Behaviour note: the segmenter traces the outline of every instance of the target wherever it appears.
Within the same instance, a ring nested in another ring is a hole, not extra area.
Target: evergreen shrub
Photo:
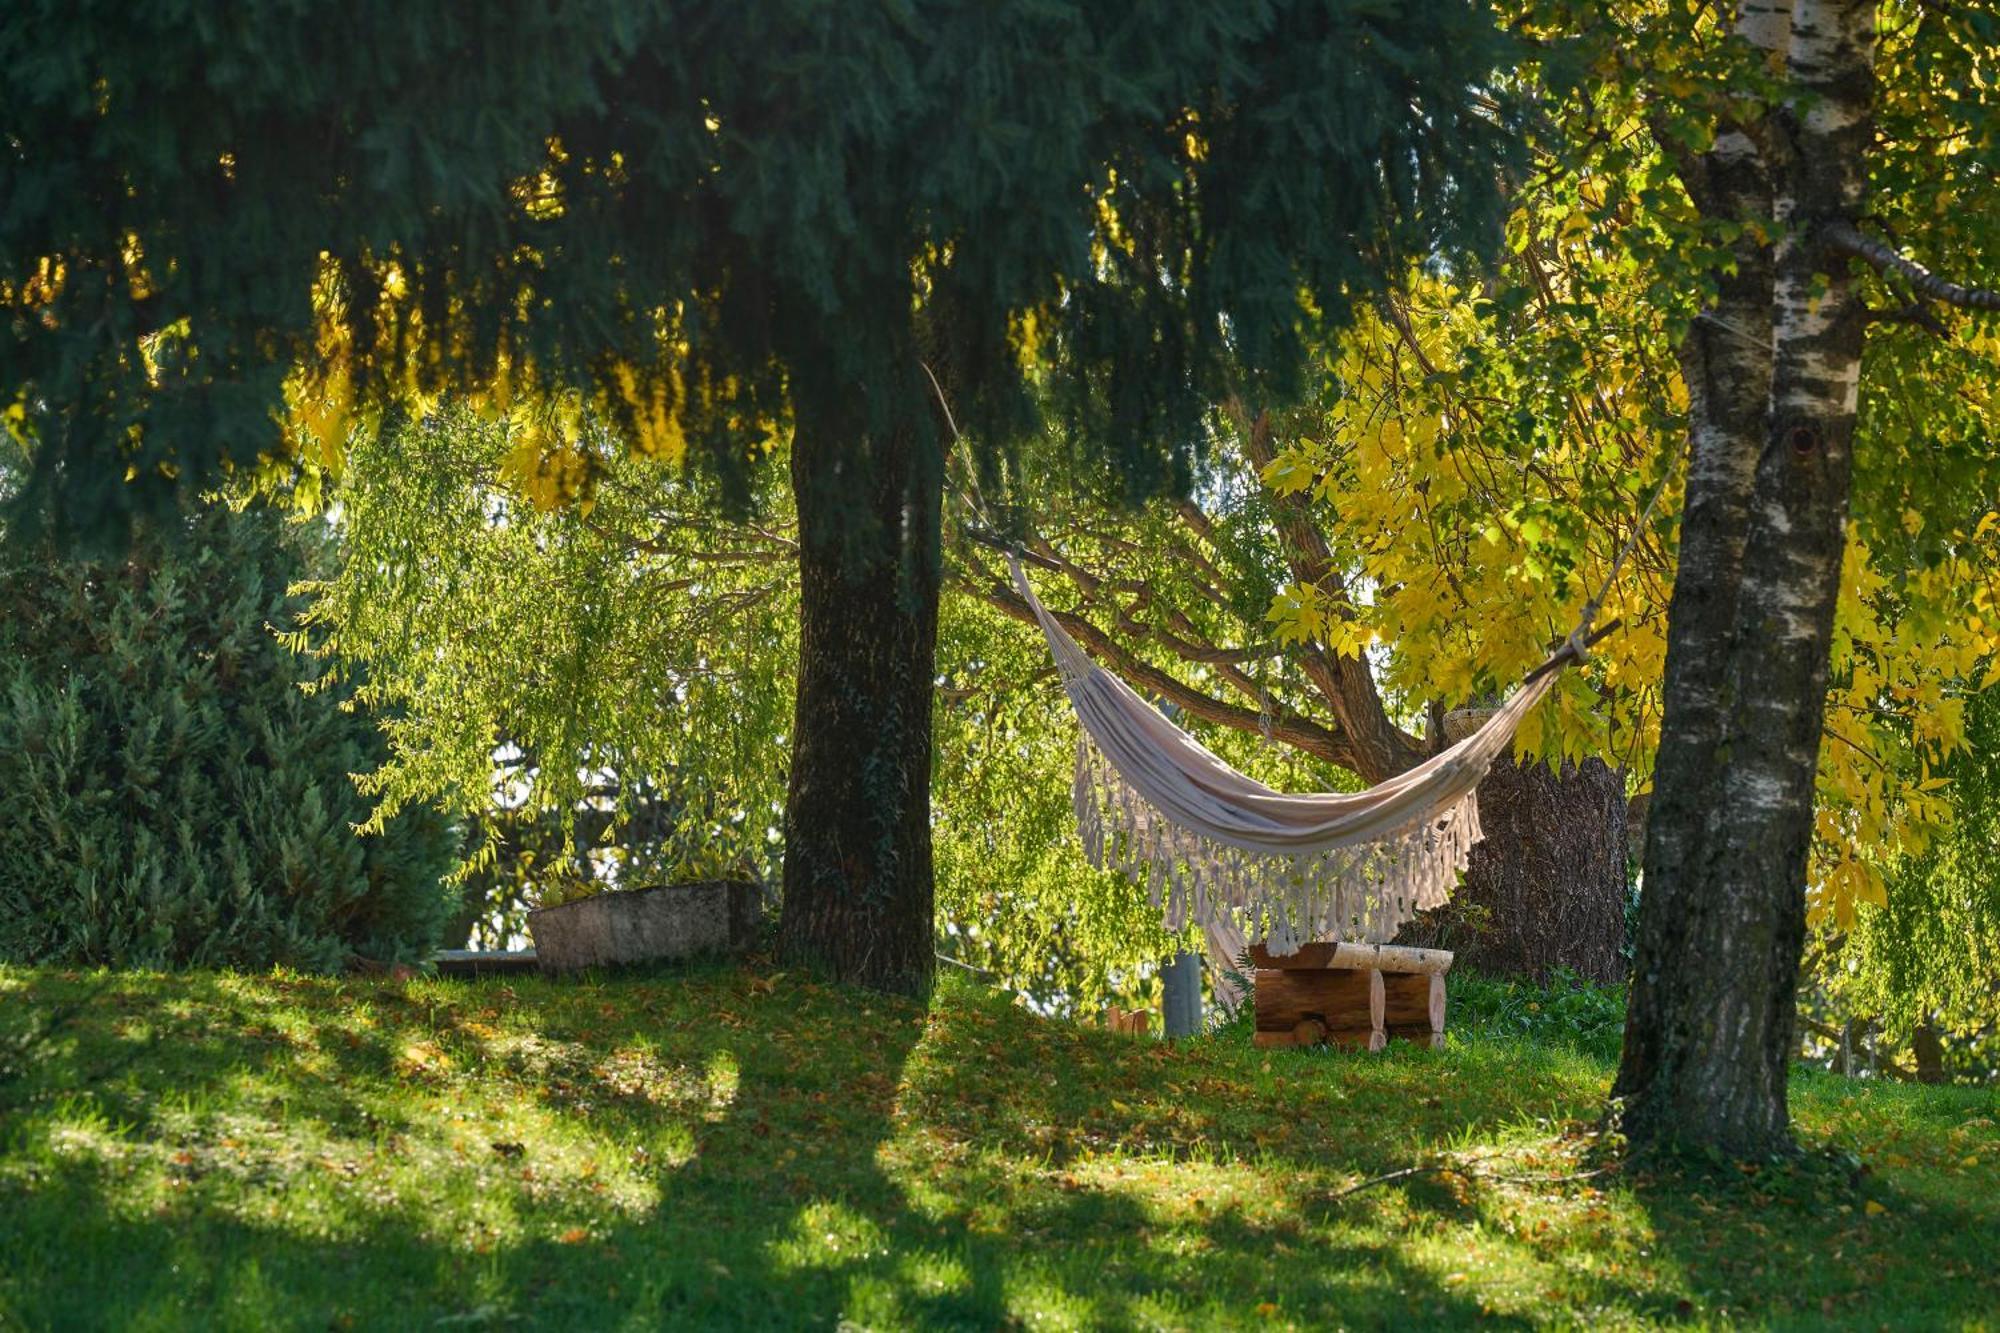
[[[268,512],[216,506],[144,533],[116,562],[75,561],[16,541],[0,550],[0,961],[77,966],[337,969],[356,955],[382,961],[419,959],[435,949],[456,897],[441,879],[456,855],[453,830],[432,811],[407,810],[376,835],[355,832],[370,810],[349,775],[377,766],[384,748],[372,721],[343,707],[348,690],[301,688],[316,676],[312,662],[277,639],[300,609],[287,587],[305,573],[310,537]]]

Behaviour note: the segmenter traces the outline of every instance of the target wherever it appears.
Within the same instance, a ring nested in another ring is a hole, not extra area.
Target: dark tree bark
[[[1761,135],[1727,135],[1690,175],[1695,200],[1710,216],[1769,217],[1785,235],[1773,255],[1745,253],[1688,347],[1692,460],[1682,553],[1670,615],[1664,716],[1648,835],[1636,965],[1621,1069],[1613,1093],[1635,1148],[1675,1144],[1755,1157],[1792,1149],[1787,1101],[1815,777],[1841,562],[1864,316],[1844,259],[1827,251],[1825,231],[1858,215],[1872,121],[1873,4],[1851,0],[1798,0],[1786,29],[1781,6],[1746,6],[1739,32],[1786,55],[1790,77],[1813,109],[1800,117],[1774,112]]]
[[[1921,1023],[1914,1030],[1912,1044],[1912,1054],[1918,1082],[1928,1084],[1940,1084],[1946,1081],[1943,1043],[1938,1029],[1927,1023]]]
[[[1460,964],[1490,975],[1545,979],[1555,968],[1567,969],[1593,981],[1609,983],[1623,979],[1628,877],[1624,777],[1596,758],[1557,771],[1542,763],[1521,764],[1503,757],[1479,786],[1478,799],[1485,840],[1474,849],[1465,878],[1452,903],[1430,919],[1413,923],[1398,942],[1454,949]]]
[[[802,412],[795,431],[792,464],[799,516],[801,643],[786,835],[780,953],[788,962],[823,969],[836,978],[904,995],[927,993],[934,971],[934,884],[929,809],[931,723],[940,567],[939,533],[942,469],[935,441],[915,425],[869,437]]]

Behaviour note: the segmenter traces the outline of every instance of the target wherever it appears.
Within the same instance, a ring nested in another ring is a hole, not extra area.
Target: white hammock
[[[1014,581],[1044,631],[1082,729],[1072,794],[1082,843],[1092,865],[1126,872],[1144,885],[1174,931],[1193,921],[1204,926],[1217,981],[1240,956],[1247,940],[1263,940],[1271,953],[1288,956],[1307,941],[1385,942],[1416,913],[1445,903],[1481,835],[1475,787],[1507,748],[1521,719],[1545,696],[1561,663],[1582,656],[1581,629],[1473,734],[1417,766],[1361,793],[1285,795],[1237,772],[1172,723],[1129,686],[1096,665],[1037,599],[1016,557],[1009,556]]]

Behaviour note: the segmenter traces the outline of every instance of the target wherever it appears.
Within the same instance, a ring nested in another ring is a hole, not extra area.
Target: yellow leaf
[[[1885,1206],[1879,1202],[1871,1199],[1864,1204],[1864,1213],[1869,1216],[1877,1216],[1885,1214],[1887,1210]]]

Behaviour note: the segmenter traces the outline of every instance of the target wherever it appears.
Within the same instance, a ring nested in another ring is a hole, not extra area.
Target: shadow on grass
[[[1479,1309],[1380,1243],[1324,1246],[1288,1264],[1278,1257],[1307,1243],[1294,1221],[1258,1221],[1228,1207],[1200,1220],[1164,1219],[1130,1193],[1051,1178],[1081,1152],[1137,1151],[1170,1066],[1126,1043],[1052,1024],[1021,1043],[1023,1017],[983,999],[923,1007],[859,992],[713,966],[654,976],[522,984],[364,983],[225,977],[122,978],[95,1004],[89,1033],[39,1072],[41,1095],[70,1099],[35,1145],[22,1125],[0,1151],[0,1321],[42,1327],[643,1327],[1008,1326],[1036,1313],[1087,1326],[1237,1322],[1268,1301],[1296,1310],[1417,1308],[1448,1324],[1474,1321]],[[492,1139],[490,1157],[434,1154],[459,1185],[426,1194],[369,1188],[384,1149],[437,1135],[458,1094],[470,1118],[495,1079],[599,1155],[622,1154],[650,1198],[609,1209],[575,1182],[545,1193],[524,1182],[545,1159],[543,1144]],[[729,1093],[677,1085],[634,1097],[597,1053],[646,1050],[659,1068],[726,1072]],[[1220,1116],[1197,1152],[1218,1162],[1258,1151],[1254,1107]],[[158,1039],[158,1052],[96,1089],[81,1086],[90,1068],[126,1043]],[[301,1148],[271,1147],[248,1172],[224,1163],[220,1146],[259,1131]],[[54,995],[83,982],[44,976],[36,986]],[[484,1215],[494,1224],[490,1242],[464,1224]]]
[[[1431,1151],[1590,1111],[1602,1079],[1571,1057],[1508,1044],[1368,1055],[1257,1055],[1230,1033],[1174,1048],[1035,1019],[960,986],[933,1008],[738,967],[561,982],[359,983],[237,977],[115,978],[72,1045],[35,1074],[40,1102],[0,1135],[0,1328],[834,1327],[995,1328],[1046,1319],[1083,1327],[1255,1325],[1271,1314],[1304,1324],[1508,1325],[1407,1242],[1427,1229],[1500,1234],[1515,1224],[1485,1193],[1462,1195],[1429,1178],[1398,1185],[1387,1223],[1339,1189]],[[1836,1296],[1872,1275],[1856,1258],[1813,1260],[1854,1229],[1838,1202],[1716,1196],[1641,1183],[1651,1235],[1713,1305],[1757,1295],[1730,1267],[1738,1257],[1802,1264]],[[1603,1273],[1572,1280],[1566,1302],[1669,1322],[1690,1312],[1646,1284]],[[1161,1208],[1161,1175],[1180,1164],[1164,1188],[1196,1190],[1249,1162],[1267,1199],[1221,1189],[1212,1207]],[[120,1075],[85,1090],[86,1077],[133,1043],[158,1041]],[[37,973],[29,980],[41,1003],[93,982]],[[1931,1218],[1969,1237],[1991,1222],[1970,1209]],[[1150,1172],[1151,1191],[1122,1186],[1123,1172]],[[1878,1189],[1872,1197],[1901,1212],[1913,1202]],[[1546,1261],[1525,1236],[1507,1252]]]

